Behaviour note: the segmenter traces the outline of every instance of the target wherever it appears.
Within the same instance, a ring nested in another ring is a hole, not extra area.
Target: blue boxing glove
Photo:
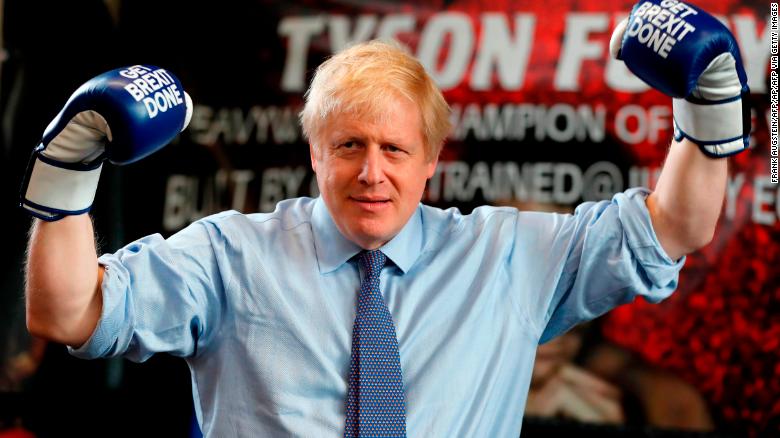
[[[616,27],[610,42],[612,56],[623,60],[630,70],[649,85],[673,98],[674,136],[677,141],[688,138],[710,157],[724,157],[738,153],[748,148],[750,129],[749,89],[738,46],[733,36],[725,26],[715,18],[698,8],[676,0],[647,0],[635,5],[629,17]]]
[[[73,93],[64,107],[47,127],[40,144],[33,151],[22,187],[20,205],[32,215],[48,221],[58,220],[67,215],[77,215],[89,211],[94,199],[102,164],[106,159],[115,164],[127,164],[145,157],[166,145],[189,124],[193,104],[176,77],[164,69],[147,65],[136,65],[107,72],[87,81]]]

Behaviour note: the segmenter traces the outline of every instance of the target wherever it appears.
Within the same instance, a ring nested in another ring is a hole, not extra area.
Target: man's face
[[[340,232],[347,238],[365,249],[376,249],[394,237],[405,225],[421,200],[426,181],[434,174],[437,158],[426,158],[419,110],[415,104],[406,99],[394,99],[388,104],[380,121],[367,120],[351,114],[333,115],[310,149],[312,166],[316,174],[320,192]]]

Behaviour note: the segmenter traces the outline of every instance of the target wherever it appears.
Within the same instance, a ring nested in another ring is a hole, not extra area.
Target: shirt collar
[[[325,274],[336,270],[361,251],[361,247],[344,237],[338,229],[321,197],[317,197],[312,214],[312,224],[315,248],[320,273]],[[397,235],[379,249],[397,266],[406,274],[422,251],[423,245],[422,219],[419,205],[409,220]]]

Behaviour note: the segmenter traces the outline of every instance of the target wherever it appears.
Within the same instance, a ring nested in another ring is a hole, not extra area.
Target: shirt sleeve
[[[511,262],[513,273],[521,272],[520,284],[525,284],[521,298],[523,303],[528,306],[528,316],[541,334],[540,343],[545,342],[568,330],[577,324],[597,317],[619,305],[633,301],[638,295],[651,302],[658,302],[669,296],[677,287],[678,275],[685,261],[684,257],[677,261],[671,260],[661,246],[654,232],[645,200],[650,192],[642,187],[615,194],[611,201],[587,202],[578,206],[573,215],[553,215],[542,213],[519,213],[516,239]]]
[[[224,308],[224,283],[214,245],[220,236],[212,223],[196,222],[166,240],[158,234],[148,236],[129,244],[115,253],[102,255],[97,261],[106,268],[102,283],[103,303],[101,317],[95,330],[87,342],[77,349],[69,347],[69,352],[76,357],[87,358],[122,356],[137,362],[143,362],[156,352],[164,352],[183,357],[194,355],[207,346],[219,326],[220,310]]]

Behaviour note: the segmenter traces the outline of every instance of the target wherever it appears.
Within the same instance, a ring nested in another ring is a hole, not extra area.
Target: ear
[[[317,155],[316,146],[311,142],[309,142],[311,165],[312,169],[316,175],[317,169]]]
[[[427,168],[426,171],[426,179],[430,179],[434,174],[435,173],[438,162],[438,155],[432,159],[429,163],[426,163]]]

